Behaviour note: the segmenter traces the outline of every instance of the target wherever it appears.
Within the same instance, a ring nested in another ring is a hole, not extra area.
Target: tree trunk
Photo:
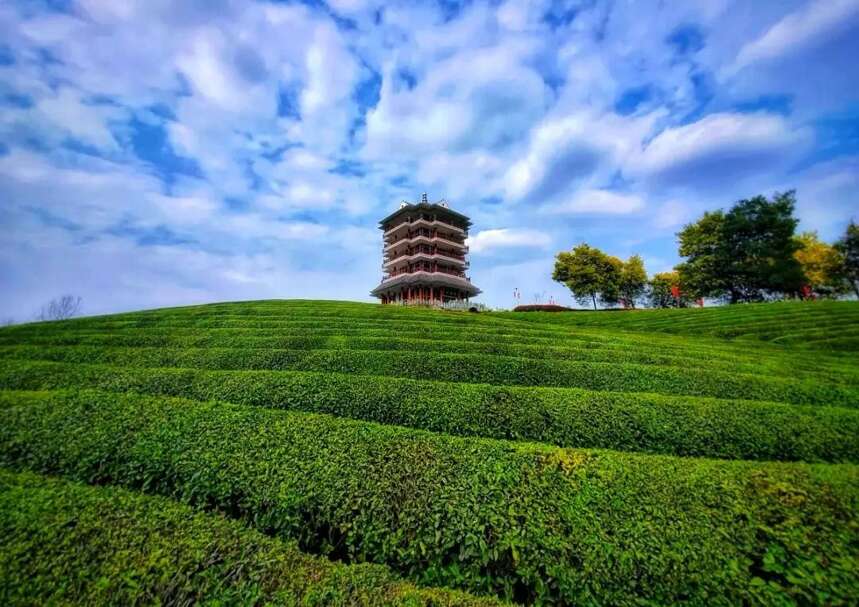
[[[592,293],[592,297],[594,309],[596,312],[597,308],[595,293]]]

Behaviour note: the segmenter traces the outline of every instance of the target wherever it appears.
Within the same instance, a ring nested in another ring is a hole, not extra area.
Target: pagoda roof
[[[416,272],[404,274],[385,280],[371,291],[371,295],[378,297],[387,290],[407,286],[417,285],[434,286],[443,286],[458,289],[467,292],[471,297],[481,293],[481,290],[475,286],[468,280],[462,277],[436,272],[416,271]]]
[[[449,208],[449,207],[438,202],[434,203],[422,202],[417,203],[406,203],[398,209],[386,217],[380,220],[379,224],[381,226],[406,213],[417,211],[430,211],[438,213],[448,214],[461,220],[468,228],[471,224],[470,218]]]

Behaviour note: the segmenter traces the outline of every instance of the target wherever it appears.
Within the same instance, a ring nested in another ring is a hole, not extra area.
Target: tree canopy
[[[635,308],[636,302],[645,295],[647,284],[647,276],[642,258],[638,255],[633,255],[621,266],[619,285],[619,289],[620,301],[627,307]]]
[[[654,274],[648,284],[647,292],[649,305],[654,308],[687,307],[691,305],[692,301],[688,294],[685,285],[682,284],[679,272],[675,271]]]
[[[634,255],[625,262],[598,249],[583,243],[569,252],[561,252],[557,254],[553,275],[553,279],[566,285],[571,291],[578,302],[584,305],[591,303],[596,310],[598,300],[605,305],[612,305],[622,302],[625,306],[634,308],[636,301],[644,296],[647,283],[647,276],[641,256]]]
[[[606,303],[615,303],[619,295],[620,268],[623,264],[616,258],[610,257],[600,250],[585,244],[581,244],[569,252],[565,251],[557,254],[552,278],[568,287],[578,302],[584,305],[591,303],[597,310],[597,298]]]
[[[820,240],[815,232],[805,232],[796,237],[797,241],[800,247],[794,255],[800,264],[808,286],[816,296],[830,297],[841,295],[847,292],[850,288],[845,276],[842,256],[836,248]]]
[[[842,274],[856,294],[859,298],[859,226],[853,221],[851,221],[841,239],[835,243],[835,248],[841,256],[842,270]]]
[[[794,237],[797,221],[793,214],[795,206],[795,193],[790,191],[781,194],[777,193],[769,200],[763,196],[740,200],[727,212],[718,211],[705,214],[699,221],[685,227],[678,235],[680,242],[680,255],[687,259],[677,267],[682,281],[693,296],[723,298],[733,303],[744,301],[759,301],[775,294],[798,294],[805,281],[800,263],[794,256],[800,245]]]

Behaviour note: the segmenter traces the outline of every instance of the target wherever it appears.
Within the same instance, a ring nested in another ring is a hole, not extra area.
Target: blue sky
[[[509,306],[514,287],[530,302],[536,297],[572,303],[569,293],[550,279],[554,253],[586,241],[622,258],[640,252],[651,274],[676,264],[676,231],[700,213],[758,193],[797,188],[801,226],[834,240],[859,209],[859,0],[753,2],[718,0],[674,2],[372,2],[345,0],[323,2],[30,0],[0,4],[0,319],[28,320],[49,298],[67,292],[82,295],[86,314],[213,301],[295,297],[367,300],[381,276],[379,219],[423,191],[473,218],[471,276],[490,306]]]

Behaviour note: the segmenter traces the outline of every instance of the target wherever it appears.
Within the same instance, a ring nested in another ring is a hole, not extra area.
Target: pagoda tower
[[[471,222],[469,218],[452,210],[444,200],[429,204],[425,192],[419,203],[402,202],[399,209],[379,222],[383,235],[383,277],[381,283],[370,293],[385,303],[398,303],[432,305],[442,305],[447,302],[467,300],[481,291],[471,283],[465,271],[469,266],[466,256],[468,248],[465,244]]]

